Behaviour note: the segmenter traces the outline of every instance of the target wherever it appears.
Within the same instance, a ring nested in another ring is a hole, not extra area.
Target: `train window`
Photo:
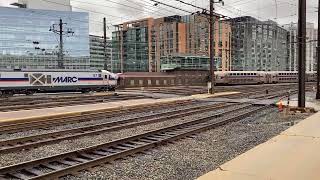
[[[142,86],[143,84],[143,80],[139,80],[139,85]]]
[[[132,86],[136,85],[135,84],[134,80],[130,80],[130,85]]]
[[[97,76],[101,78],[103,76],[100,74]]]
[[[172,86],[173,85],[175,84],[175,80],[173,78],[171,81]]]
[[[25,72],[24,77],[27,78],[28,76],[27,72],[26,74]]]
[[[160,85],[160,84],[159,80],[156,80],[156,85]]]
[[[152,81],[149,79],[148,81],[148,85],[152,85]]]
[[[105,75],[105,79],[108,79],[108,75]]]
[[[164,85],[167,85],[167,80],[164,80],[163,84],[164,82]]]

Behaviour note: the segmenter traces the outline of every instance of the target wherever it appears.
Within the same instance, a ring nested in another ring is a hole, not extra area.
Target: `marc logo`
[[[78,82],[78,78],[76,77],[55,77],[54,79],[53,77],[53,82],[56,83],[74,83]]]

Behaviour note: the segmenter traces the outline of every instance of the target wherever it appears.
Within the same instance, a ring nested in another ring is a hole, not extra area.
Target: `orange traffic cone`
[[[278,108],[281,113],[283,110],[283,103],[281,99],[278,104]]]

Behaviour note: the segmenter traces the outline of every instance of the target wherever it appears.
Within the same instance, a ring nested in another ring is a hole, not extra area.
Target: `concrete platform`
[[[296,125],[283,132],[279,135],[264,143],[259,145],[245,153],[224,164],[219,168],[204,175],[198,178],[198,180],[320,180],[320,155],[319,151],[320,147],[320,112],[302,121]]]
[[[227,95],[236,94],[240,92],[224,92],[222,93],[217,93],[213,95],[205,94],[181,97],[176,98],[156,99],[147,99],[131,100],[112,102],[93,104],[70,106],[51,108],[40,109],[28,110],[17,111],[5,112],[0,112],[0,124],[16,123],[20,121],[29,120],[34,120],[47,118],[67,116],[75,116],[80,115],[84,113],[97,112],[106,111],[110,111],[123,108],[127,108],[140,106],[144,106],[154,104],[168,103],[173,102],[189,100],[203,99],[213,97],[223,96]]]

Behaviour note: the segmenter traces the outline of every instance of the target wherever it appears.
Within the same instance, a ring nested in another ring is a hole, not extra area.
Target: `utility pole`
[[[68,28],[67,31],[64,31],[64,25],[67,25],[67,23],[63,23],[62,19],[60,17],[59,24],[54,24],[50,27],[49,31],[55,32],[54,33],[59,35],[59,45],[58,62],[58,66],[60,69],[64,69],[64,49],[63,51],[64,47],[63,36],[66,35],[72,34],[73,36],[74,32],[71,30],[73,29]],[[56,26],[60,26],[59,27],[57,30]]]
[[[106,19],[104,16],[103,21],[103,28],[104,36],[103,34],[104,42],[104,49],[105,63],[105,68],[103,69],[108,70],[108,64],[107,49],[107,43],[106,30],[107,26],[106,28]]]
[[[319,88],[320,84],[320,0],[319,0],[318,5],[318,29],[317,46],[317,90],[316,99],[320,99],[320,86]]]
[[[210,16],[209,20],[210,26],[209,24],[210,34],[209,40],[210,42],[210,76],[211,86],[210,91],[209,89],[210,94],[214,94],[214,85],[215,81],[214,70],[214,58],[215,54],[214,43],[214,10],[213,4],[214,6],[214,0],[210,0]]]
[[[306,0],[299,0],[299,4],[298,11],[299,13],[298,18],[299,16],[298,23],[298,65],[299,83],[298,102],[298,107],[303,108],[305,108],[305,84],[306,64]]]
[[[63,24],[62,19],[60,19],[59,24],[59,33],[60,39],[59,43],[60,41],[60,45],[59,52],[60,60],[58,64],[59,69],[60,68],[64,68],[64,62],[63,47]]]

